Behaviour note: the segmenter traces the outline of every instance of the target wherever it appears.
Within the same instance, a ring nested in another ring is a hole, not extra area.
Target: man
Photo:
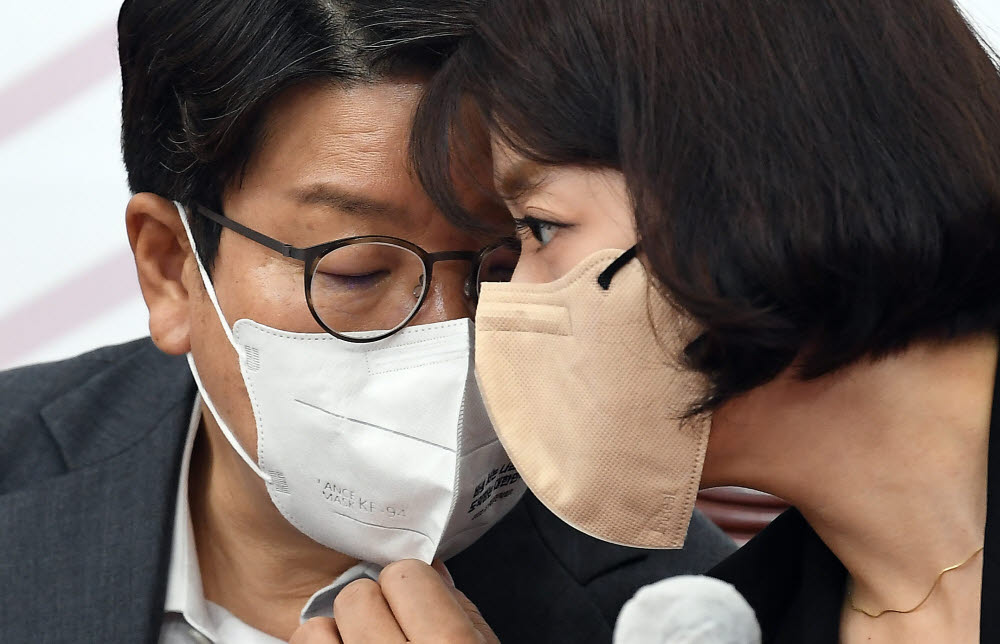
[[[486,424],[468,370],[468,321],[474,313],[476,269],[489,242],[449,226],[417,186],[406,165],[410,121],[424,81],[444,60],[474,8],[474,2],[413,0],[392,5],[361,0],[127,0],[118,19],[123,87],[123,151],[132,191],[125,220],[150,318],[150,339],[100,350],[70,361],[0,373],[0,574],[0,642],[273,642],[293,638],[303,618],[331,614],[334,595],[351,580],[379,573],[358,560],[386,563],[396,557],[447,557],[514,507],[478,541],[446,562],[450,574],[502,640],[510,642],[608,641],[618,608],[639,586],[676,573],[703,571],[733,550],[730,541],[701,517],[694,518],[686,550],[653,553],[607,545],[571,530],[528,496],[514,505],[520,481],[490,441],[473,454],[461,446]],[[452,430],[450,450],[423,436],[405,434],[425,421]],[[373,488],[389,487],[402,502],[395,505],[339,477],[366,475]],[[472,503],[428,506],[416,517],[412,506],[453,497]],[[465,477],[465,462],[479,458],[483,480]],[[351,612],[362,624],[371,605]],[[427,453],[454,470],[429,465]],[[336,442],[321,432],[340,431]]]

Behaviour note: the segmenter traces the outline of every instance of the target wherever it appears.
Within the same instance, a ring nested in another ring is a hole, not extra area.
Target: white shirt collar
[[[178,614],[195,630],[211,642],[237,641],[272,644],[280,641],[246,624],[221,607],[205,599],[192,526],[188,497],[188,481],[192,449],[200,425],[202,405],[200,395],[196,394],[181,463],[164,612]],[[381,568],[372,564],[360,563],[345,572],[330,584],[320,589],[307,601],[300,614],[300,622],[319,616],[331,617],[333,600],[344,586],[363,577],[377,578]]]

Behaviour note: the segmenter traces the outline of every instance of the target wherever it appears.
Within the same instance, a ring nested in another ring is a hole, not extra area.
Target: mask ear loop
[[[237,354],[241,371],[242,372],[244,360],[244,353],[235,341],[232,331],[221,309],[212,283],[201,261],[189,223],[185,208],[179,202],[174,202],[184,228],[195,259],[205,288],[230,343]],[[253,472],[267,483],[272,483],[272,477],[262,471],[258,464],[250,457],[218,412],[201,381],[200,376],[191,353],[189,351],[187,358],[190,370],[203,400],[226,438],[232,447]]]
[[[609,290],[611,282],[615,275],[627,264],[637,257],[638,244],[634,246],[624,252],[607,267],[599,276],[597,281],[603,290]]]

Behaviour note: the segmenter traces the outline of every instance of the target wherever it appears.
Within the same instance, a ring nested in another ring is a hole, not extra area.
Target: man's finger
[[[338,632],[338,628],[334,619],[322,617],[318,617],[309,620],[300,626],[293,634],[289,641],[289,644],[343,644]]]
[[[368,579],[361,579],[350,584],[340,591],[334,602],[334,614],[341,637],[347,644],[404,644],[407,640],[382,593],[380,586],[375,581]]]
[[[499,641],[486,621],[482,616],[479,610],[471,600],[463,593],[455,588],[450,589],[454,596],[470,621],[479,633],[483,636],[485,641],[491,644],[499,644]]]
[[[383,595],[407,638],[412,641],[445,642],[453,644],[480,643],[490,641],[472,622],[451,588],[447,586],[439,573],[427,564],[412,559],[392,563],[383,570],[378,581]]]
[[[439,559],[435,559],[431,565],[442,577],[447,585],[454,589],[456,585],[452,576],[443,561]]]

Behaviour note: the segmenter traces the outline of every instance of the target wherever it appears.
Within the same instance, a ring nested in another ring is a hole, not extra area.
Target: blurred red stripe
[[[788,503],[777,497],[759,491],[735,487],[721,487],[703,490],[699,493],[696,506],[707,516],[739,544],[742,545],[760,531],[785,510],[789,507]]]
[[[131,254],[125,250],[75,274],[58,286],[38,295],[28,302],[0,318],[0,368],[8,366],[41,347],[82,326],[136,295],[138,291]],[[102,25],[82,39],[0,88],[0,143],[54,112],[117,70],[117,25],[112,21]],[[75,269],[67,265],[66,271]]]
[[[24,129],[58,109],[81,93],[105,78],[117,69],[117,29],[114,21],[103,25],[83,39],[17,78],[0,89],[0,143],[10,136]]]
[[[30,353],[86,324],[138,294],[138,284],[131,252],[125,250],[117,253],[88,268],[82,269],[73,277],[34,298],[0,318],[0,369],[9,366]]]

